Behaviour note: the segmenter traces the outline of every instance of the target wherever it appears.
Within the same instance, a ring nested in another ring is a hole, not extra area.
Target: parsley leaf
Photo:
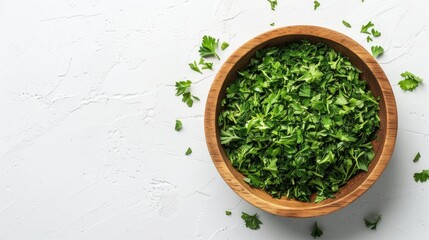
[[[373,219],[370,219],[364,218],[364,222],[366,227],[371,229],[372,230],[376,230],[378,224],[382,218],[382,215],[378,215],[377,218]]]
[[[347,27],[347,28],[351,28],[352,27],[351,24],[344,20],[342,20],[343,25]]]
[[[207,57],[216,56],[219,60],[220,58],[216,52],[219,42],[219,40],[214,38],[210,36],[205,35],[204,37],[203,35],[202,43],[199,50],[200,56],[205,58]]]
[[[374,29],[372,29],[371,32],[374,37],[378,37],[381,36],[381,33],[378,31]]]
[[[226,210],[225,213],[228,217],[229,216],[232,214],[231,211]]]
[[[202,73],[197,64],[195,60],[193,63],[189,63],[190,68],[193,70],[202,74]]]
[[[229,43],[226,42],[222,42],[221,46],[221,50],[225,50],[227,47],[228,49]]]
[[[176,120],[175,129],[175,131],[180,131],[182,128],[182,122],[180,120]]]
[[[314,2],[314,10],[316,10],[320,5],[320,3],[316,0]]]
[[[367,36],[367,40],[366,38],[367,42],[372,42],[374,40],[369,36]]]
[[[414,180],[417,182],[422,182],[420,183],[426,182],[429,178],[429,170],[422,170],[422,172],[416,173],[414,175]]]
[[[274,26],[275,24],[275,22],[273,22],[269,24],[271,25],[269,26]]]
[[[260,229],[260,225],[263,223],[259,220],[259,217],[257,213],[253,214],[255,215],[250,215],[244,212],[243,211],[241,217],[245,222],[246,227],[251,229],[254,230]]]
[[[175,86],[176,88],[176,96],[179,96],[185,93],[186,92],[187,92],[190,87],[192,82],[189,80],[185,80],[187,81],[182,81],[176,82]]]
[[[372,34],[367,30],[370,30],[368,29],[374,26],[374,25],[370,20],[367,24],[362,26],[361,29],[361,33]]]
[[[277,0],[267,0],[270,4],[272,12],[273,10],[274,12],[277,5]]]
[[[421,157],[420,153],[418,152],[413,160],[414,163],[418,162]]]
[[[189,106],[187,107],[192,107],[193,105],[193,101],[195,100],[199,100],[199,98],[191,94],[189,90],[190,87],[192,82],[189,80],[185,80],[187,81],[182,81],[176,82],[176,96],[178,96],[182,95],[182,102],[186,103]]]
[[[318,227],[317,222],[315,222],[311,235],[314,239],[317,237],[321,237],[323,235],[323,231]]]
[[[190,155],[192,153],[192,149],[190,147],[186,150],[185,155]]]
[[[420,85],[423,81],[423,79],[407,71],[401,74],[401,75],[404,79],[399,82],[399,84],[402,90],[407,91],[412,91]]]
[[[202,69],[207,69],[212,70],[213,64],[212,62],[205,62],[203,58],[200,58],[199,65],[202,65]]]
[[[376,58],[377,58],[384,53],[384,49],[380,46],[373,46],[371,47],[372,55]]]

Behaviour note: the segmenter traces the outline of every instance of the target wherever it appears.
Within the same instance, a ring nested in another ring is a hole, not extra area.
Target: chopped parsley
[[[271,25],[269,26],[274,26],[275,24],[275,22],[273,22],[269,24]]]
[[[206,36],[203,36],[202,42],[199,50],[200,56],[204,58],[209,57],[215,56],[219,59],[220,59],[216,51],[219,44],[219,40],[214,38],[210,36],[204,35]]]
[[[376,230],[378,224],[382,218],[382,215],[378,215],[377,218],[373,219],[370,219],[364,218],[364,222],[366,227],[371,229],[372,230]]]
[[[404,79],[399,82],[399,86],[400,86],[402,90],[407,91],[412,91],[420,85],[423,81],[423,79],[407,71],[401,74],[401,75]]]
[[[189,90],[189,87],[190,89],[192,82],[189,80],[185,80],[187,81],[182,81],[176,82],[175,87],[176,85],[176,96],[182,96],[182,102],[186,103],[189,106],[187,107],[192,107],[193,105],[194,100],[201,100],[196,96],[192,95]]]
[[[180,120],[176,120],[175,126],[175,130],[178,131],[180,131],[182,128],[182,122]]]
[[[374,29],[372,29],[371,32],[374,37],[378,37],[381,36],[381,33],[378,31]]]
[[[207,69],[212,70],[213,66],[213,63],[211,62],[204,62],[206,61],[202,58],[200,58],[199,65],[202,65],[202,69]]]
[[[226,210],[225,213],[228,217],[229,216],[233,213],[230,211]]]
[[[343,25],[347,27],[347,28],[351,28],[352,27],[351,24],[344,20],[342,20]]]
[[[333,197],[339,188],[358,172],[368,170],[368,166],[375,156],[371,143],[380,125],[378,114],[379,104],[360,76],[360,71],[354,67],[348,59],[322,43],[314,44],[303,40],[279,47],[270,47],[259,50],[237,77],[226,89],[226,95],[221,101],[222,110],[217,117],[221,143],[232,165],[245,176],[244,181],[253,187],[262,189],[277,198],[284,196],[306,202],[312,201],[309,197],[316,192],[316,202]]]
[[[318,227],[317,222],[315,222],[311,235],[314,239],[317,237],[321,237],[323,235],[323,231]]]
[[[320,3],[316,0],[314,2],[314,10],[316,10],[319,6],[320,8]]]
[[[190,155],[192,153],[192,149],[189,147],[185,153],[185,155]]]
[[[253,214],[255,215],[250,215],[244,212],[243,211],[241,217],[245,222],[246,227],[251,229],[254,230],[260,229],[260,225],[263,223],[259,220],[259,217],[257,213]]]
[[[277,0],[267,0],[270,4],[272,12],[273,10],[274,12],[277,5]]]
[[[384,53],[384,49],[380,46],[373,46],[371,47],[372,55],[376,58],[377,58],[383,54]]]
[[[421,172],[417,173],[414,174],[414,178],[415,182],[422,182],[420,183],[426,182],[429,178],[429,170],[422,170]]]
[[[420,153],[418,152],[413,160],[414,163],[418,162],[421,157]]]
[[[369,31],[370,28],[374,26],[374,25],[370,20],[367,24],[362,26],[361,29],[361,33],[371,34]]]
[[[199,68],[197,63],[196,62],[195,60],[193,63],[189,63],[190,68],[193,70],[202,74],[201,70]]]
[[[368,42],[372,42],[374,40],[370,37],[372,36],[367,36],[366,42],[367,41]]]
[[[229,43],[225,42],[222,42],[221,46],[221,50],[224,50],[229,47]]]

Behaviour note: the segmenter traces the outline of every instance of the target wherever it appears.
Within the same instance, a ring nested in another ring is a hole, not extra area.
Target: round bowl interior
[[[213,161],[218,171],[228,185],[241,197],[255,206],[266,211],[277,215],[295,217],[313,217],[327,214],[337,210],[349,204],[361,195],[379,178],[389,161],[394,148],[397,131],[397,113],[395,100],[391,87],[385,74],[374,58],[361,46],[349,37],[335,31],[324,28],[312,26],[292,26],[277,29],[267,32],[252,39],[243,45],[230,56],[219,71],[213,83],[208,96],[205,112],[205,132],[208,148]],[[246,67],[256,52],[263,48],[282,45],[302,39],[308,40],[315,43],[322,42],[348,58],[361,72],[361,78],[367,82],[369,88],[376,97],[380,97],[380,109],[379,114],[381,126],[376,139],[372,143],[376,154],[374,159],[369,166],[368,171],[359,173],[342,186],[334,198],[318,203],[311,202],[307,203],[285,198],[280,199],[274,198],[263,190],[253,188],[243,181],[244,176],[233,167],[220,143],[219,132],[217,124],[217,117],[221,109],[220,103],[225,94],[226,87],[236,79],[237,72]]]

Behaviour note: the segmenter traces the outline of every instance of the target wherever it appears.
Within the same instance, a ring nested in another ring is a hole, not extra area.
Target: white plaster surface
[[[413,173],[429,167],[429,91],[426,83],[410,94],[399,89],[400,73],[408,70],[429,81],[429,13],[429,2],[425,0],[334,0],[319,0],[321,7],[313,12],[313,1],[280,0],[276,11],[271,11],[267,0],[124,0],[118,1],[104,0],[0,0],[0,239],[104,239],[176,239],[204,240],[243,239],[312,239],[309,233],[315,220],[324,230],[323,239],[429,239],[429,183],[414,183]],[[339,31],[355,39],[368,49],[373,45],[382,45],[386,51],[379,61],[389,78],[396,96],[399,114],[399,133],[394,155],[382,178],[364,195],[345,209],[324,217],[309,219],[284,218],[265,213],[243,201],[224,183],[212,163],[206,147],[203,129],[203,111],[207,94],[215,74],[229,54],[250,38],[273,28],[270,22],[275,22],[275,27],[302,24],[319,25]],[[214,71],[207,71],[202,75],[190,70],[187,63],[198,59],[198,48],[201,38],[205,33],[229,42],[230,46],[214,64]],[[202,99],[189,109],[175,94],[174,82],[186,79],[194,80],[193,92]],[[242,211],[259,214],[263,224],[258,232],[247,229],[240,217]],[[382,35],[371,44],[365,43],[366,36],[360,33],[360,26],[372,20]],[[363,217],[381,213],[383,218],[376,231],[368,230],[363,224]],[[185,128],[180,132],[174,132],[175,119],[182,119]],[[412,159],[419,150],[422,156],[419,163],[413,164]],[[341,20],[346,20],[354,26],[350,30],[342,25]],[[193,147],[192,155],[184,156],[187,147]],[[232,210],[232,216],[226,216],[224,210]]]

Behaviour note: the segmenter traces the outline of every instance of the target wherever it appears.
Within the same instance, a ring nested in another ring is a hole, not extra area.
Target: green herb
[[[276,24],[273,22],[269,24],[271,25],[269,26],[274,26]]]
[[[317,222],[315,222],[311,235],[314,239],[317,237],[321,237],[323,235],[323,231],[318,227]]]
[[[378,37],[381,36],[381,33],[378,31],[374,29],[372,29],[371,32],[374,37]]]
[[[347,28],[351,28],[352,27],[351,24],[344,20],[342,20],[343,25],[347,27]]]
[[[189,63],[190,68],[193,70],[202,74],[202,73],[197,64],[195,60],[193,63]]]
[[[199,98],[198,97],[191,94],[189,90],[189,87],[190,89],[192,82],[189,80],[185,80],[187,81],[182,81],[176,82],[176,86],[175,84],[176,90],[176,96],[182,96],[182,102],[186,103],[189,106],[187,107],[192,107],[193,105],[193,101],[195,100],[199,100]]]
[[[375,155],[371,143],[375,138],[380,122],[378,115],[379,107],[378,102],[367,88],[366,82],[360,78],[360,71],[353,66],[349,60],[322,43],[313,44],[307,41],[289,43],[285,46],[264,48],[255,53],[248,66],[244,67],[233,82],[226,89],[226,95],[221,101],[222,110],[219,114],[217,120],[220,132],[220,141],[232,165],[245,176],[244,181],[253,187],[261,189],[278,198],[284,196],[302,201],[310,201],[311,194],[316,193],[316,202],[333,197],[340,187],[360,171],[365,171]]]
[[[404,79],[399,82],[399,84],[402,90],[407,91],[412,91],[420,85],[423,81],[423,79],[407,71],[401,74],[401,75]]]
[[[228,217],[229,216],[232,214],[231,211],[226,210],[225,213]]]
[[[370,20],[367,24],[362,26],[361,29],[361,33],[372,34],[369,32],[369,28],[373,27],[374,25]]]
[[[212,62],[205,62],[203,58],[200,58],[199,65],[202,65],[202,69],[207,69],[212,70],[213,64]]]
[[[222,42],[221,46],[221,50],[224,50],[229,47],[229,43],[225,42]]]
[[[244,212],[243,211],[241,217],[245,222],[246,227],[251,229],[254,230],[260,229],[260,225],[263,223],[259,220],[259,217],[257,213],[253,214],[255,215],[250,215]]]
[[[316,0],[314,2],[314,10],[316,10],[320,5],[320,3]]]
[[[267,0],[270,4],[272,12],[273,10],[274,12],[277,5],[277,0]]]
[[[384,53],[384,49],[380,46],[373,46],[371,47],[372,55],[376,58],[377,58]]]
[[[423,171],[419,173],[415,173],[414,176],[414,180],[417,182],[422,182],[420,183],[426,182],[429,178],[429,170],[421,170]]]
[[[190,155],[192,153],[192,149],[189,147],[185,153],[185,155]]]
[[[182,122],[180,120],[176,120],[175,129],[176,131],[180,131],[182,128]]]
[[[369,36],[367,36],[367,40],[366,38],[367,42],[372,42],[374,40]]]
[[[421,157],[420,153],[418,152],[413,160],[414,163],[418,162]]]
[[[202,40],[202,43],[199,50],[200,56],[205,58],[208,57],[215,56],[219,59],[220,59],[217,53],[216,52],[219,42],[219,40],[214,38],[210,36],[205,35]]]
[[[378,224],[382,218],[382,215],[378,215],[377,218],[373,219],[370,219],[364,218],[364,222],[367,228],[370,228],[372,230],[376,230]]]

